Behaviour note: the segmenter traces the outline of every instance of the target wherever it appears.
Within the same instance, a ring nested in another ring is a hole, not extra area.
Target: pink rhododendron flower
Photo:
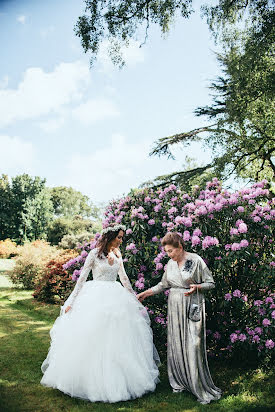
[[[150,225],[154,225],[155,224],[155,220],[154,219],[150,219],[149,221],[148,219],[148,224]]]
[[[220,340],[221,339],[221,335],[217,330],[213,335],[213,336],[216,340]]]
[[[240,246],[243,247],[247,247],[249,244],[249,242],[245,239],[244,239],[240,241]]]
[[[259,343],[260,339],[261,338],[257,335],[254,335],[252,339],[252,342],[257,343]]]
[[[155,212],[159,212],[162,208],[163,207],[159,204],[155,206],[154,205],[154,210]]]
[[[241,291],[237,289],[233,291],[233,296],[236,297],[240,298],[241,296]]]
[[[224,298],[226,299],[224,300],[231,301],[232,300],[232,296],[231,293],[227,293],[228,294],[225,294]]]
[[[271,339],[267,339],[269,340],[266,340],[265,344],[266,348],[271,349],[275,348],[274,347],[274,341]]]
[[[245,334],[240,334],[239,336],[239,340],[243,342],[243,340],[244,342],[247,338]]]
[[[238,335],[235,333],[233,333],[230,335],[230,339],[232,343],[236,342],[238,339]]]
[[[271,323],[269,319],[265,318],[262,322],[263,326],[269,326]]]
[[[241,219],[239,219],[236,221],[236,225],[238,228],[240,224],[244,223],[245,222]]]
[[[190,232],[186,230],[185,232],[184,230],[183,237],[184,242],[185,241],[189,241],[191,237]]]
[[[192,246],[196,246],[196,245],[200,244],[201,241],[199,237],[197,236],[192,236],[192,240],[191,238],[192,242]]]
[[[201,236],[202,234],[201,230],[198,228],[196,228],[193,232],[193,236]]]
[[[243,206],[239,206],[237,209],[238,212],[241,213],[245,211],[243,210],[245,210]]]
[[[231,236],[236,235],[240,234],[239,233],[238,229],[236,228],[231,228],[230,230],[230,234]]]
[[[262,328],[260,327],[256,327],[254,330],[256,334],[261,335],[262,333]]]
[[[236,243],[233,243],[231,246],[231,250],[236,251],[236,250],[240,250],[241,248],[240,244]]]
[[[238,227],[238,231],[241,233],[246,233],[247,231],[247,225],[244,223],[240,223],[240,225]]]

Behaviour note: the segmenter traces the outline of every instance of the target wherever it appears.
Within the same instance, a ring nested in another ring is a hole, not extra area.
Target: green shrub
[[[85,219],[80,216],[76,216],[73,218],[65,217],[61,217],[54,220],[51,224],[48,230],[48,241],[52,244],[56,245],[61,242],[63,237],[66,235],[80,234],[84,232],[92,233],[96,233],[98,229],[98,222],[94,222],[89,219]]]
[[[94,233],[88,232],[82,232],[84,233],[74,234],[68,234],[64,236],[63,237],[60,243],[57,245],[63,249],[78,249],[78,246],[84,243],[84,242],[88,242],[92,240],[94,236]]]

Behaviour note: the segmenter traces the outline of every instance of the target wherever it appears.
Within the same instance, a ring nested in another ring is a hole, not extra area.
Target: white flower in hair
[[[126,226],[121,224],[118,224],[114,226],[110,226],[103,229],[101,233],[102,235],[107,233],[111,231],[116,231],[121,230],[126,231]]]

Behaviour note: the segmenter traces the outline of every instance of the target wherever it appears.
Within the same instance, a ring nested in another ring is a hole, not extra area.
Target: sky
[[[211,151],[197,142],[182,150],[179,146],[173,150],[177,160],[149,156],[155,141],[159,138],[196,128],[207,124],[206,119],[196,117],[193,112],[196,107],[212,103],[210,93],[207,87],[220,71],[215,55],[216,48],[205,21],[200,16],[199,8],[203,1],[194,1],[196,11],[189,19],[177,18],[166,37],[162,38],[158,26],[151,27],[147,43],[140,48],[143,38],[131,41],[129,48],[124,50],[126,66],[121,70],[113,66],[108,57],[106,43],[101,47],[96,65],[92,69],[89,64],[90,54],[85,54],[73,30],[77,20],[84,10],[84,0],[20,0],[0,0],[0,172],[11,177],[24,173],[45,178],[47,186],[70,186],[88,196],[96,203],[104,203],[127,194],[129,190],[157,176],[183,169],[186,155],[193,158],[200,164],[206,164],[211,158]]]

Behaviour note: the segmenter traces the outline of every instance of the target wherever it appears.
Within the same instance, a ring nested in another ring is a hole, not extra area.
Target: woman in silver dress
[[[214,281],[211,273],[203,260],[199,255],[185,251],[182,237],[176,233],[167,233],[162,240],[163,247],[170,259],[161,281],[155,286],[139,294],[137,298],[141,301],[170,287],[168,302],[168,352],[167,356],[168,366],[168,376],[173,392],[189,391],[195,395],[201,404],[206,404],[221,397],[222,391],[214,385],[208,366],[206,350],[206,325],[204,292],[215,287]]]

